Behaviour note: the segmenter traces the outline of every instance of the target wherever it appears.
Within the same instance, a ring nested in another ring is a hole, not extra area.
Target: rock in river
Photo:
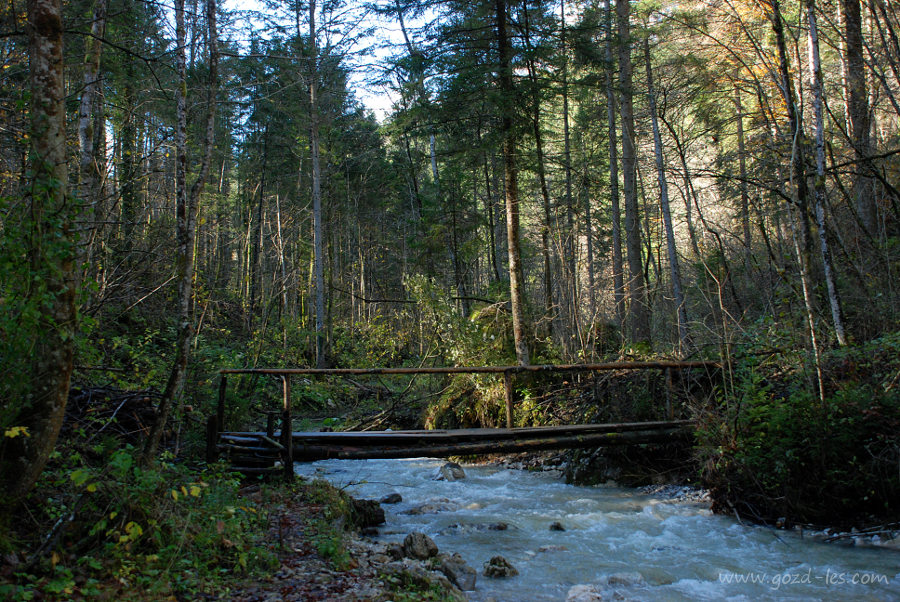
[[[601,602],[603,599],[600,590],[598,590],[596,586],[588,584],[586,585],[576,585],[570,588],[567,594],[566,602]]]
[[[438,548],[431,538],[420,532],[412,532],[404,539],[403,546],[403,551],[406,556],[415,559],[424,560],[432,557],[438,555]]]
[[[434,479],[437,480],[443,480],[451,482],[467,478],[466,477],[465,472],[459,464],[454,462],[448,462],[441,466],[437,474]]]
[[[462,590],[467,591],[471,591],[475,589],[475,585],[477,574],[474,568],[468,565],[457,552],[451,556],[443,555],[439,569],[452,583]]]
[[[384,496],[380,499],[380,504],[396,504],[402,502],[402,496],[398,493],[391,493]]]
[[[385,513],[377,501],[351,498],[353,522],[359,528],[373,527],[385,523]]]
[[[488,577],[508,577],[518,575],[518,571],[502,556],[498,555],[493,557],[488,561],[484,563],[484,569],[483,574]]]

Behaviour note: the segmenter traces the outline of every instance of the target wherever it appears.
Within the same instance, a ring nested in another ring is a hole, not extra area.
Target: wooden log
[[[512,372],[506,370],[503,374],[505,396],[506,416],[506,425],[508,429],[513,429],[513,412],[514,392],[512,380]]]
[[[277,376],[290,375],[325,375],[342,376],[367,375],[452,374],[478,373],[483,374],[502,374],[508,371],[512,373],[571,372],[654,369],[720,368],[722,364],[718,361],[634,361],[630,362],[612,362],[589,364],[539,365],[517,366],[443,367],[392,368],[339,368],[329,369],[307,368],[283,368],[221,369],[218,374],[256,374]]]
[[[268,443],[276,449],[282,451],[285,449],[283,445],[277,441],[272,438],[268,435],[260,437],[262,440]]]
[[[508,453],[537,450],[585,448],[663,442],[689,441],[693,435],[693,429],[682,427],[675,428],[611,433],[600,433],[521,440],[507,440],[485,441],[432,445],[421,445],[406,447],[355,447],[344,445],[295,445],[294,454],[296,458],[308,461],[329,458],[352,459],[382,459],[424,457],[445,457],[450,456],[495,453]]]
[[[265,453],[277,457],[282,455],[282,450],[270,447],[254,446],[243,446],[228,444],[220,444],[216,446],[217,450],[224,451],[228,451],[242,453]]]
[[[248,432],[249,433],[221,433],[218,438],[222,441],[229,441],[237,443],[259,443],[264,435],[265,434]]]
[[[286,481],[291,481],[294,477],[294,466],[292,436],[291,401],[290,376],[286,374],[282,375],[283,387],[283,408],[282,431],[282,444],[284,477]]]
[[[522,439],[595,433],[623,432],[664,428],[687,427],[693,425],[693,421],[683,420],[681,421],[666,421],[552,426],[544,427],[522,427],[510,429],[491,429],[487,428],[448,430],[372,431],[316,432],[295,432],[293,436],[295,444],[300,443],[316,444],[331,441],[342,444],[388,445],[393,444],[413,445],[416,441],[426,442],[431,441],[457,442],[487,440]]]

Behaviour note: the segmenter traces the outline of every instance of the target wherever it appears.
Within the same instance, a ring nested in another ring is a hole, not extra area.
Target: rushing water
[[[465,465],[466,479],[453,482],[433,480],[443,462],[432,458],[407,460],[329,460],[298,466],[298,474],[323,477],[358,497],[376,499],[393,492],[402,494],[402,503],[384,506],[387,523],[381,530],[383,541],[401,541],[411,530],[427,533],[444,552],[459,552],[479,573],[476,590],[468,593],[471,600],[564,600],[572,585],[591,584],[608,599],[653,600],[834,600],[900,600],[900,552],[890,549],[827,544],[802,538],[800,534],[741,524],[728,517],[712,515],[705,504],[673,501],[614,486],[582,487],[567,485],[551,474]],[[480,575],[483,562],[500,553],[520,571],[517,577],[493,579]],[[553,522],[560,522],[566,531],[550,531]],[[408,514],[427,503],[426,514]],[[500,522],[509,525],[504,531],[495,529]]]

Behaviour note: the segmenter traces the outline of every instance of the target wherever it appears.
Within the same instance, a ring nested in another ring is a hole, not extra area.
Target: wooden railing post
[[[672,368],[664,368],[665,378],[665,391],[666,411],[666,415],[669,420],[674,420],[674,409],[672,403],[673,383]]]
[[[512,380],[512,373],[509,369],[503,372],[504,387],[505,391],[506,413],[506,424],[507,428],[513,428],[513,410],[514,392]]]
[[[220,374],[220,379],[218,397],[216,420],[216,424],[218,433],[224,432],[225,412],[226,391],[227,383],[227,378],[225,374]]]
[[[282,375],[283,387],[283,399],[282,422],[281,434],[282,436],[282,444],[284,447],[283,456],[284,476],[286,481],[291,481],[294,477],[293,444],[293,433],[291,415],[291,401],[290,378],[288,375]]]

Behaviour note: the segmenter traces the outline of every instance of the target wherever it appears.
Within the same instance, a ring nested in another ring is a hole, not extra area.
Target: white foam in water
[[[742,525],[728,517],[712,515],[703,505],[690,502],[681,503],[618,487],[576,487],[544,474],[518,470],[499,470],[493,467],[464,466],[468,478],[453,482],[432,480],[444,461],[432,459],[404,460],[330,460],[298,465],[298,475],[325,478],[357,497],[376,499],[393,492],[403,495],[401,504],[383,506],[388,524],[382,529],[384,541],[400,541],[414,529],[430,534],[443,552],[459,552],[479,573],[483,563],[496,554],[504,555],[521,573],[516,578],[492,579],[479,575],[475,592],[468,592],[472,601],[564,600],[570,587],[591,584],[608,600],[618,595],[630,600],[874,600],[900,600],[900,554],[892,550],[835,546],[803,539],[796,533]],[[423,504],[432,503],[440,512],[412,515],[404,513]],[[508,530],[489,530],[483,525],[507,523]],[[550,523],[561,521],[566,531],[549,531]]]

